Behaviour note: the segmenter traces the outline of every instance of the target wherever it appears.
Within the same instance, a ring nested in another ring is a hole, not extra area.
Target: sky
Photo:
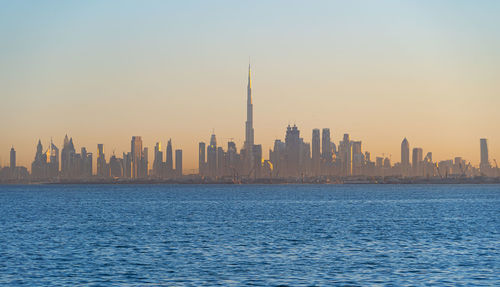
[[[287,124],[297,124],[306,143],[311,141],[312,128],[330,128],[334,142],[338,144],[344,133],[363,142],[363,151],[370,151],[373,156],[388,156],[395,162],[400,162],[400,145],[403,138],[409,138],[410,148],[421,147],[425,154],[432,150],[435,161],[461,156],[476,166],[479,161],[479,138],[488,138],[491,159],[500,157],[500,1],[422,1],[0,1],[0,166],[8,165],[10,147],[15,146],[19,165],[30,166],[35,154],[38,138],[46,147],[52,138],[61,150],[64,135],[72,136],[78,151],[83,146],[95,154],[99,143],[103,143],[108,157],[114,152],[120,156],[130,150],[131,137],[139,134],[150,151],[159,140],[164,146],[171,137],[174,149],[182,148],[186,174],[197,167],[197,146],[200,141],[208,142],[214,129],[219,144],[225,147],[232,138],[241,149],[244,139],[248,62],[252,64],[255,142],[262,145],[265,159],[275,139],[283,139]]]

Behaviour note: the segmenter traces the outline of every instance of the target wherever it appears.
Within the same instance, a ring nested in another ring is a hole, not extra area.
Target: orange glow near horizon
[[[188,5],[184,3],[142,3],[135,6],[128,3],[67,3],[55,10],[41,3],[29,8],[14,2],[6,6],[0,14],[0,37],[9,40],[0,53],[0,135],[0,166],[8,165],[11,145],[16,149],[18,165],[30,167],[35,155],[37,141],[41,138],[45,152],[52,137],[61,151],[64,135],[72,136],[78,153],[82,146],[94,154],[94,170],[98,144],[103,143],[107,160],[114,152],[119,157],[130,150],[130,140],[133,135],[142,135],[144,147],[149,147],[149,164],[151,168],[155,143],[172,139],[173,149],[182,148],[185,174],[197,169],[199,141],[207,143],[214,128],[218,145],[227,148],[227,140],[234,138],[238,149],[242,148],[245,135],[247,73],[248,55],[252,57],[252,96],[254,115],[255,143],[262,144],[264,159],[275,139],[284,139],[286,125],[296,123],[305,141],[311,142],[312,128],[330,128],[335,145],[348,132],[353,140],[361,140],[363,151],[371,152],[372,159],[383,155],[391,158],[391,163],[400,162],[400,145],[403,138],[408,137],[410,148],[421,147],[425,154],[431,150],[435,162],[461,156],[476,167],[479,162],[479,138],[488,138],[490,159],[500,161],[500,36],[498,32],[500,7],[498,3],[464,3],[427,1],[394,3],[389,1],[359,4],[330,1],[289,4],[277,1],[270,3],[229,3]]]

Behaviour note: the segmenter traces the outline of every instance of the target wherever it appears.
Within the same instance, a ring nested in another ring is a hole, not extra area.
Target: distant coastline
[[[361,177],[329,178],[308,178],[300,179],[270,178],[235,180],[227,179],[222,179],[214,180],[196,177],[196,178],[171,179],[167,180],[161,179],[128,179],[118,178],[114,179],[110,178],[78,179],[34,180],[1,180],[0,184],[18,185],[33,184],[132,184],[136,184],[140,185],[145,184],[198,184],[202,185],[207,184],[243,184],[247,185],[252,184],[500,184],[500,177],[483,177],[461,178],[413,178],[391,177]]]

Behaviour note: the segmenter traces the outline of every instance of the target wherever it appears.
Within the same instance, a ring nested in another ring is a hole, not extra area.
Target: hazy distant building
[[[123,159],[119,159],[113,154],[110,158],[109,162],[110,176],[114,178],[119,178],[123,176],[124,176],[123,171]]]
[[[16,168],[16,152],[14,148],[12,147],[10,151],[10,169],[13,170]]]
[[[225,167],[226,169],[225,162],[225,153],[222,147],[218,147],[217,150],[217,169],[216,176],[219,177],[219,178],[224,176],[225,172]]]
[[[433,162],[432,156],[432,152],[428,152],[424,158],[423,163],[423,176],[427,177],[431,177],[435,175],[435,166]]]
[[[391,167],[391,163],[390,159],[386,157],[384,160],[384,168],[386,169],[390,169]]]
[[[421,148],[415,148],[413,149],[412,158],[412,164],[413,176],[422,176],[422,171],[423,153],[423,149]]]
[[[332,156],[331,140],[330,129],[328,128],[323,128],[322,131],[322,144],[321,149],[322,147],[321,157],[325,166],[324,168],[329,168],[329,166],[332,161],[333,155]]]
[[[86,148],[82,146],[81,151],[81,153],[76,155],[76,167],[74,167],[74,171],[72,173],[72,177],[77,177],[90,178],[92,175],[93,157],[92,153],[87,152]]]
[[[176,151],[175,149],[175,173],[178,178],[182,177],[183,171],[183,167],[182,160],[183,162],[182,155],[182,151],[181,149],[177,149]]]
[[[300,138],[299,160],[299,173],[301,177],[305,177],[312,176],[312,166],[311,151],[311,147],[310,143],[303,142],[303,138]]]
[[[251,68],[249,63],[248,70],[247,98],[247,119],[245,123],[245,139],[242,153],[243,155],[243,173],[248,173],[250,176],[250,173],[254,172],[255,166],[254,168],[255,161],[253,157],[254,153],[254,139],[253,116],[252,89],[251,80]]]
[[[486,172],[486,174],[491,166],[490,165],[488,151],[488,146],[487,139],[485,138],[481,138],[480,141],[480,171],[484,173]]]
[[[47,150],[46,155],[48,167],[47,165],[47,174],[49,178],[56,178],[59,174],[59,161],[60,163],[59,156],[59,150],[54,144],[51,139],[51,142],[48,149]]]
[[[299,177],[300,175],[299,171],[300,145],[301,141],[300,140],[300,132],[295,124],[292,128],[289,124],[286,131],[285,139],[286,157],[286,177]]]
[[[403,176],[407,176],[409,175],[410,163],[410,149],[408,140],[405,137],[401,144],[401,171]]]
[[[109,175],[109,170],[106,160],[104,152],[104,148],[103,144],[98,144],[97,147],[98,151],[97,158],[97,176],[102,177],[108,177]]]
[[[123,166],[122,168],[123,172],[123,176],[126,178],[131,178],[132,176],[132,153],[130,152],[126,153],[123,153],[123,158],[122,162]]]
[[[199,173],[201,176],[205,176],[206,174],[206,152],[205,154],[206,149],[206,145],[204,142],[200,142],[199,144],[199,148],[198,152],[199,154],[198,165],[199,169]]]
[[[165,161],[166,174],[167,178],[169,178],[173,176],[173,151],[171,139],[169,139],[167,143],[166,152],[166,163]]]
[[[364,159],[365,161],[364,155],[362,152],[362,142],[360,141],[351,141],[352,149],[352,174],[355,175],[360,175],[363,173],[364,163]]]
[[[142,177],[141,171],[142,161],[142,154],[143,156],[142,147],[142,138],[139,136],[133,136],[131,142],[131,147],[132,163],[131,161],[132,167],[131,178],[138,178]]]
[[[215,134],[211,134],[210,144],[207,148],[207,166],[208,170],[207,171],[207,175],[213,178],[216,178],[217,174],[217,143]]]
[[[65,135],[63,146],[63,148],[61,152],[61,175],[64,177],[70,177],[74,176],[75,163],[76,157],[75,158],[76,153],[72,138],[70,139],[69,140],[67,135]]]
[[[321,161],[320,140],[320,130],[318,129],[313,129],[312,134],[312,167],[313,175],[316,176],[320,175],[321,165]]]
[[[239,168],[239,155],[238,155],[236,146],[235,142],[229,140],[228,144],[226,156],[226,166],[227,170],[226,171],[227,175],[230,175],[234,177],[236,175]]]
[[[343,140],[340,142],[339,147],[339,158],[341,165],[341,175],[344,176],[348,176],[352,175],[352,161],[353,157],[352,148],[352,144],[350,140],[349,134],[344,134]],[[361,146],[358,147],[361,148]]]
[[[272,176],[278,177],[281,176],[281,177],[285,176],[286,166],[286,149],[285,145],[282,141],[277,139],[274,143],[273,150],[272,148],[269,152],[269,159],[270,163],[272,166]]]
[[[154,149],[153,168],[153,175],[157,177],[162,177],[163,175],[163,155],[161,147],[161,142],[157,142]]]
[[[10,162],[8,167],[5,167],[1,168],[0,166],[0,181],[5,180],[14,181],[18,182],[21,180],[28,179],[29,175],[27,168],[22,166],[17,166],[16,159],[16,152],[14,148],[15,147],[11,147],[10,154]]]
[[[262,157],[262,146],[260,145],[253,145],[252,152],[252,158],[253,162],[252,165],[252,169],[249,174],[249,176],[253,174],[254,178],[258,178],[261,177]]]
[[[141,171],[141,177],[145,178],[148,177],[149,173],[149,166],[148,153],[148,149],[149,148],[145,147],[142,152]]]
[[[451,173],[452,175],[453,164],[453,160],[445,160],[439,162],[437,168],[438,175],[443,178],[447,178]]]

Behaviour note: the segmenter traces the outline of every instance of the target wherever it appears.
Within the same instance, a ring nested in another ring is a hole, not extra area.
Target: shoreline
[[[356,185],[373,184],[408,184],[406,185],[416,184],[500,184],[500,177],[448,178],[405,178],[395,177],[375,178],[353,177],[348,178],[315,178],[293,179],[271,178],[235,180],[227,179],[212,180],[199,178],[173,179],[163,180],[165,179],[104,179],[100,178],[82,179],[31,180],[8,180],[0,181],[0,185],[68,185],[87,184],[91,185],[96,184],[140,185],[157,184],[216,185],[256,185],[260,184],[271,185],[281,185],[285,184],[302,185],[309,185],[316,184],[323,185],[352,184]]]

